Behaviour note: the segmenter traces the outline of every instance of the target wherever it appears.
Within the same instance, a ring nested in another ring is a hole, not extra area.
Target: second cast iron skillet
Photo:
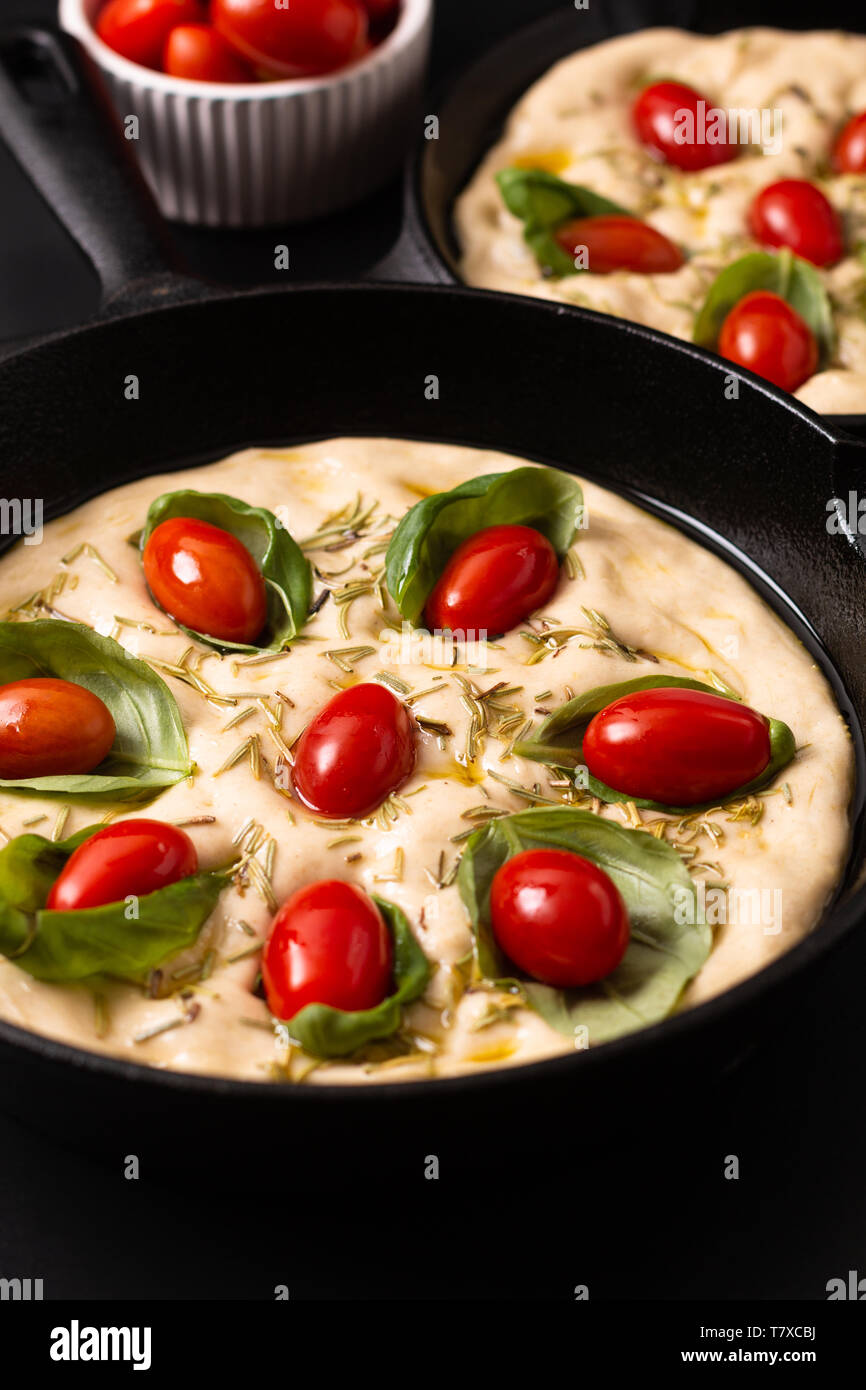
[[[578,10],[568,5],[502,40],[458,76],[439,103],[432,103],[439,120],[439,138],[422,141],[407,170],[405,218],[406,259],[421,267],[424,278],[438,284],[461,284],[459,265],[460,252],[453,223],[453,206],[488,149],[496,142],[513,107],[530,86],[562,58],[579,49],[634,30],[663,24],[711,34],[742,25],[787,24],[791,21],[765,12],[771,8],[757,0],[746,15],[706,7],[694,0],[609,0],[602,6]],[[833,0],[829,8],[811,17],[811,27],[863,29],[863,9],[849,0]],[[828,418],[833,425],[866,439],[866,412]]]
[[[48,518],[124,481],[214,458],[249,443],[295,442],[341,434],[406,436],[507,450],[584,474],[640,502],[730,560],[798,633],[826,672],[852,733],[859,768],[851,855],[842,886],[819,931],[769,968],[702,1007],[588,1053],[453,1080],[351,1087],[279,1086],[162,1072],[102,1057],[0,1023],[0,1104],[61,1142],[73,1142],[107,1154],[133,1152],[179,1171],[203,1162],[279,1165],[282,1176],[376,1165],[384,1172],[416,1172],[425,1153],[477,1168],[509,1145],[570,1152],[591,1133],[594,1142],[672,1097],[679,1104],[749,1049],[808,985],[820,963],[866,916],[862,795],[864,769],[866,560],[852,539],[827,532],[827,499],[866,486],[866,450],[749,375],[741,375],[739,399],[727,399],[722,363],[658,335],[610,318],[542,303],[451,288],[329,286],[284,292],[220,293],[169,274],[143,219],[125,162],[103,148],[104,128],[84,103],[69,47],[33,33],[1,46],[0,127],[14,152],[97,265],[107,300],[97,321],[17,350],[0,363],[0,494],[43,498]],[[59,69],[63,81],[50,103],[22,97],[21,67],[35,60]],[[140,399],[128,401],[123,386],[129,373],[139,377]],[[426,399],[425,380],[439,376],[439,400]]]

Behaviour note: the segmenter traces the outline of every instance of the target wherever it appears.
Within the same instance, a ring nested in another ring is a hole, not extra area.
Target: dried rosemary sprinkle
[[[354,674],[353,662],[357,662],[371,655],[376,655],[376,648],[372,646],[358,646],[332,650],[321,653],[342,671],[347,674]]]
[[[424,689],[420,691],[414,692],[406,698],[405,703],[410,706],[423,697],[448,689],[443,677],[439,682],[430,687]]]
[[[369,578],[349,583],[337,590],[333,590],[333,598],[338,607],[338,626],[340,633],[344,638],[349,639],[351,634],[348,625],[348,612],[354,602],[361,597],[372,594],[376,589],[378,575]]]
[[[488,775],[506,787],[512,794],[535,804],[543,804],[559,806],[563,803],[559,799],[546,797],[534,788],[529,788],[518,782],[499,773],[494,770],[490,769]]]
[[[262,665],[284,660],[291,655],[291,649],[283,649],[276,652],[267,652],[251,657],[235,659],[231,663],[231,674],[236,677],[241,669]]]
[[[448,724],[416,715],[416,722],[424,731],[432,733],[441,738],[446,738],[452,736],[452,730]]]
[[[763,800],[755,793],[748,797],[739,801],[734,801],[726,803],[723,808],[727,813],[726,819],[730,822],[746,820],[754,827],[763,816],[764,808]]]
[[[258,734],[253,734],[238,745],[218,769],[212,775],[216,777],[229,770],[244,759],[248,759],[253,776],[258,780],[261,774],[261,757],[260,742]]]
[[[48,818],[45,813],[42,813],[27,819],[22,822],[23,827],[27,828],[40,823]]]
[[[93,544],[89,542],[82,542],[66,555],[61,558],[61,563],[67,565],[73,563],[79,556],[83,555],[93,560],[113,583],[118,583],[118,578],[111,566],[107,563]]]
[[[369,528],[369,524],[379,505],[376,499],[365,509],[362,496],[359,492],[353,504],[348,504],[326,518],[315,533],[299,542],[300,548],[306,550],[325,549],[329,551],[336,550],[361,538]]]
[[[202,815],[193,816],[173,822],[176,828],[181,828],[210,824],[216,823],[216,817],[212,815],[206,814]]]
[[[364,838],[359,835],[347,835],[338,837],[327,842],[325,847],[328,849],[334,849],[351,843],[355,843],[360,841]]]
[[[196,961],[190,963],[171,972],[169,977],[173,980],[186,981],[193,981],[201,978],[202,970],[202,962]]]
[[[391,794],[380,806],[372,818],[364,823],[370,824],[382,831],[389,831],[392,824],[398,820],[401,810],[411,813],[411,809],[403,798]]]
[[[258,823],[250,816],[239,828],[235,833],[231,841],[231,845],[242,845],[245,839],[251,830]]]
[[[454,844],[461,844],[470,838],[480,827],[477,825],[472,825],[467,829],[449,837],[450,842]]]
[[[185,1014],[178,1017],[161,1022],[134,1035],[132,1041],[137,1044],[145,1042],[174,1029],[192,1022],[198,1014]]]
[[[585,570],[576,547],[572,547],[567,553],[564,561],[567,577],[573,580],[578,578],[585,579]]]
[[[589,642],[577,643],[582,647],[590,647],[609,655],[618,657],[629,662],[646,661],[657,663],[658,659],[654,654],[631,646],[616,636],[606,618],[596,610],[584,607],[583,611],[589,623],[589,628],[550,626],[541,632],[523,630],[520,635],[537,647],[525,664],[534,665],[551,655],[556,656],[566,646],[580,638],[589,638]]]
[[[254,889],[267,905],[271,911],[276,911],[278,904],[271,883],[259,861],[250,854],[242,863],[236,876],[243,883],[244,879],[248,879]]]
[[[121,627],[126,627],[142,631],[155,636],[175,636],[179,633],[177,628],[160,630],[153,626],[150,622],[128,618],[114,613],[113,622]],[[177,664],[182,665],[187,654],[183,656]],[[188,648],[186,652],[192,652],[194,648]]]
[[[62,837],[63,833],[71,808],[68,804],[64,804],[59,808],[50,836],[51,840],[55,842],[59,841]]]
[[[222,694],[209,685],[198,673],[185,666],[167,662],[149,655],[144,655],[143,659],[158,670],[190,686],[214,705],[236,706],[241,699],[257,698],[257,692],[240,692],[234,695]]]
[[[259,952],[263,946],[263,942],[257,941],[237,953],[225,958],[225,964],[230,965],[246,959]]]
[[[372,680],[379,683],[384,684],[400,695],[407,696],[411,693],[411,686],[401,679],[386,671],[378,671],[373,675]],[[411,699],[406,701],[407,704],[411,703]],[[413,700],[419,696],[412,696]]]
[[[233,715],[222,727],[223,732],[235,727],[251,715],[255,713],[255,709],[252,705],[248,705]]]
[[[507,815],[509,814],[506,809],[493,806],[489,803],[482,803],[477,806],[469,808],[461,813],[461,818],[475,821],[481,819],[487,820]]]
[[[373,881],[382,883],[389,882],[399,882],[403,879],[405,859],[405,854],[402,847],[398,847],[395,853],[393,870],[383,874],[373,874]]]

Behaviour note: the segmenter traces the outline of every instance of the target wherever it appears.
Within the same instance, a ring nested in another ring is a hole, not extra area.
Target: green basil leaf
[[[421,994],[427,985],[430,972],[428,961],[415,939],[405,915],[397,906],[378,897],[374,897],[392,936],[395,991],[377,1006],[368,1010],[346,1011],[319,1004],[311,1004],[300,1010],[286,1025],[290,1035],[308,1053],[321,1058],[345,1057],[372,1041],[392,1035],[400,1027],[403,1007]]]
[[[37,980],[66,983],[103,975],[143,982],[151,970],[192,943],[215,908],[220,892],[230,879],[226,872],[201,872],[137,899],[137,916],[127,917],[132,908],[125,901],[72,911],[48,911],[43,907],[51,888],[75,848],[103,828],[97,824],[55,844],[34,833],[16,837],[0,851],[0,951]]]
[[[675,1007],[682,990],[708,958],[712,940],[711,930],[702,919],[695,887],[676,849],[642,831],[632,830],[587,811],[564,808],[535,808],[491,821],[467,840],[458,874],[459,891],[470,918],[479,968],[486,978],[518,990],[528,1004],[559,1032],[572,1037],[578,1028],[586,1028],[593,1046],[666,1017]],[[629,915],[631,936],[623,961],[606,979],[586,988],[561,989],[517,978],[495,942],[490,921],[490,892],[495,873],[509,858],[527,849],[564,849],[590,860],[610,876],[622,896]]]
[[[509,167],[497,173],[496,179],[504,201],[510,212],[524,222],[524,239],[531,248],[542,271],[557,276],[566,276],[582,273],[574,263],[574,259],[558,245],[553,234],[559,225],[576,218],[613,214],[633,216],[628,210],[582,186],[569,183],[544,170]]]
[[[248,652],[259,651],[277,651],[287,646],[303,627],[309,615],[312,592],[312,573],[309,561],[273,512],[220,493],[204,493],[192,489],[163,494],[151,504],[139,542],[142,552],[153,530],[164,521],[178,517],[190,517],[205,521],[234,535],[251,554],[265,581],[268,604],[267,625],[257,644],[234,643],[180,626],[191,636],[218,649]]]
[[[836,336],[830,299],[814,266],[793,254],[788,248],[782,248],[778,253],[752,252],[733,262],[718,275],[710,287],[705,301],[697,316],[693,331],[693,342],[705,348],[716,350],[721,327],[728,314],[745,295],[756,290],[768,290],[780,296],[796,311],[815,335],[820,351],[820,366],[825,366],[835,351]]]
[[[554,767],[570,770],[584,766],[582,744],[585,731],[593,716],[622,696],[648,689],[683,688],[696,690],[735,700],[739,698],[692,679],[667,676],[648,676],[592,689],[572,699],[548,716],[530,740],[514,744],[514,752],[519,756]],[[757,778],[728,794],[726,800],[746,796],[771,784],[781,770],[791,762],[797,750],[793,732],[781,721],[769,718],[770,762]],[[588,773],[583,784],[591,793],[607,803],[632,801],[638,807],[674,813],[687,813],[707,808],[718,803],[712,802],[686,807],[675,807],[652,800],[637,798],[609,787]]]
[[[425,603],[452,554],[465,540],[484,528],[504,524],[518,524],[532,527],[546,536],[562,561],[583,519],[583,494],[579,482],[569,474],[546,467],[523,467],[512,471],[473,478],[450,491],[429,496],[413,506],[397,526],[386,554],[386,584],[402,615],[415,625],[421,620]]]
[[[83,686],[101,699],[113,716],[116,728],[115,741],[105,760],[90,773],[0,780],[0,788],[68,799],[126,801],[145,801],[190,775],[192,770],[187,739],[179,708],[167,685],[148,664],[126,653],[119,644],[84,625],[63,620],[0,623],[0,684],[36,677],[53,677]]]

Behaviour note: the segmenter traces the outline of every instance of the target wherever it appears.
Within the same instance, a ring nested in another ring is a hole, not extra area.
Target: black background
[[[442,1153],[440,1181],[425,1181],[420,1153],[415,1182],[383,1170],[377,1182],[354,1177],[350,1157],[340,1186],[308,1191],[284,1179],[278,1148],[268,1169],[225,1169],[214,1152],[195,1154],[196,1176],[123,1178],[123,1153],[105,1168],[40,1140],[0,1116],[0,1276],[43,1278],[46,1298],[270,1299],[276,1284],[288,1285],[292,1298],[571,1298],[575,1284],[588,1284],[591,1299],[823,1299],[827,1280],[866,1269],[866,1065],[862,1001],[866,964],[866,933],[860,933],[816,977],[805,1005],[763,1050],[723,1082],[708,1083],[675,1099],[677,1118],[606,1137],[586,1114],[580,1142],[564,1153],[552,1129],[542,1161],[529,1165],[504,1131],[496,1168],[478,1172],[467,1153]],[[15,338],[80,321],[97,308],[95,278],[0,146],[0,338]],[[301,279],[364,276],[386,256],[399,231],[401,195],[396,183],[348,215],[291,233],[293,271]],[[542,0],[438,0],[433,87],[511,28],[555,7]],[[232,285],[264,282],[273,264],[274,233],[178,232],[178,245],[200,273]],[[828,22],[830,15],[735,2],[724,6],[724,26],[773,18],[787,24]],[[53,0],[0,0],[0,18],[51,19]],[[740,1180],[723,1177],[727,1155],[740,1158]],[[664,1074],[656,1079],[660,1104],[670,1099]],[[123,1152],[137,1152],[133,1132]],[[731,1058],[741,1049],[732,1035]]]

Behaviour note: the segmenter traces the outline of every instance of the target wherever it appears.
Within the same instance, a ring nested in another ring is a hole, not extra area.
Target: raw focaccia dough
[[[866,108],[866,37],[836,32],[795,33],[759,27],[707,38],[672,29],[650,29],[595,45],[561,61],[533,86],[512,111],[503,138],[491,149],[455,206],[464,280],[476,286],[561,300],[637,321],[691,341],[694,318],[714,277],[728,264],[757,247],[746,229],[746,211],[758,190],[782,178],[815,180],[845,219],[848,255],[834,267],[819,272],[833,303],[839,345],[833,362],[798,389],[797,397],[821,413],[866,412],[866,261],[855,250],[866,238],[866,175],[829,175],[829,152],[835,135],[850,116]],[[622,272],[545,280],[522,236],[522,224],[506,210],[493,175],[513,163],[542,165],[567,181],[583,184],[634,212],[693,255],[677,273],[651,276]],[[689,174],[656,161],[638,142],[631,125],[631,105],[642,82],[659,78],[680,80],[697,88],[713,106],[781,110],[782,149],[775,155],[744,147],[732,162]]]
[[[409,1008],[408,1021],[438,1052],[369,1066],[334,1062],[312,1070],[309,1082],[394,1079],[472,1071],[568,1051],[573,1044],[525,1009],[478,1031],[491,996],[460,990],[471,935],[456,886],[434,887],[442,850],[449,870],[460,847],[449,838],[472,825],[462,814],[484,799],[513,811],[526,807],[489,770],[556,795],[542,766],[503,756],[507,742],[489,738],[471,774],[454,759],[465,744],[468,720],[454,670],[425,668],[397,650],[375,593],[351,604],[348,639],[338,630],[336,605],[329,599],[304,630],[305,640],[274,662],[242,666],[209,650],[200,673],[217,691],[237,694],[238,705],[214,707],[190,686],[166,676],[183,714],[198,774],[137,813],[169,821],[213,815],[213,823],[190,827],[203,868],[228,862],[239,829],[253,817],[276,842],[271,880],[277,902],[316,877],[346,877],[402,906],[435,970],[424,1000]],[[777,932],[743,922],[719,928],[713,953],[683,999],[692,1005],[731,986],[785,951],[814,925],[842,870],[847,847],[852,764],[849,736],[822,674],[799,642],[734,570],[684,536],[608,491],[586,484],[588,524],[577,544],[586,577],[564,577],[546,611],[563,623],[586,627],[585,607],[600,612],[623,641],[659,655],[660,666],[636,664],[575,643],[536,665],[526,665],[532,646],[515,630],[489,651],[489,671],[474,677],[483,688],[500,681],[525,687],[513,700],[529,715],[575,691],[648,673],[718,674],[754,706],[788,722],[805,748],[785,774],[791,804],[778,790],[763,798],[759,823],[713,815],[723,837],[717,846],[705,831],[694,842],[693,862],[712,861],[732,888],[781,893],[783,911]],[[66,570],[66,585],[50,597],[55,610],[113,636],[136,656],[176,663],[191,643],[147,597],[138,555],[126,539],[142,526],[150,502],[163,492],[187,487],[227,493],[275,510],[299,541],[311,536],[338,507],[377,503],[360,540],[341,550],[309,552],[337,586],[374,573],[395,520],[419,497],[418,478],[432,491],[447,489],[471,476],[521,466],[514,457],[461,448],[387,440],[340,439],[283,451],[249,450],[199,469],[144,479],[109,492],[46,526],[42,545],[18,548],[0,563],[0,613],[13,608]],[[167,977],[214,950],[216,963],[208,979],[191,985],[191,999],[145,997],[138,989],[115,983],[106,992],[102,1038],[97,1036],[91,990],[37,982],[12,962],[0,962],[0,1017],[74,1044],[167,1068],[266,1080],[281,1057],[263,1002],[251,993],[260,960],[249,948],[267,933],[273,912],[256,891],[226,890],[196,949],[166,965]],[[288,695],[281,735],[288,744],[340,684],[385,670],[402,678],[415,691],[438,688],[414,703],[415,712],[452,728],[444,752],[433,734],[421,734],[417,770],[402,792],[407,807],[387,829],[364,825],[346,829],[317,822],[272,784],[276,750],[254,696]],[[0,792],[0,826],[11,837],[44,812],[36,831],[50,834],[59,803]],[[256,733],[267,764],[256,781],[247,761],[214,776],[243,738]],[[345,674],[325,653],[365,645],[375,651],[350,661],[356,676]],[[194,1020],[141,1042],[136,1037],[183,1015],[191,1001],[200,1007]],[[63,832],[68,835],[102,815],[74,805]],[[83,541],[94,542],[117,582],[87,553],[61,563]],[[302,1076],[310,1063],[295,1055],[291,1076]],[[229,730],[228,721],[250,705],[253,713]],[[402,850],[403,874],[393,877]]]

